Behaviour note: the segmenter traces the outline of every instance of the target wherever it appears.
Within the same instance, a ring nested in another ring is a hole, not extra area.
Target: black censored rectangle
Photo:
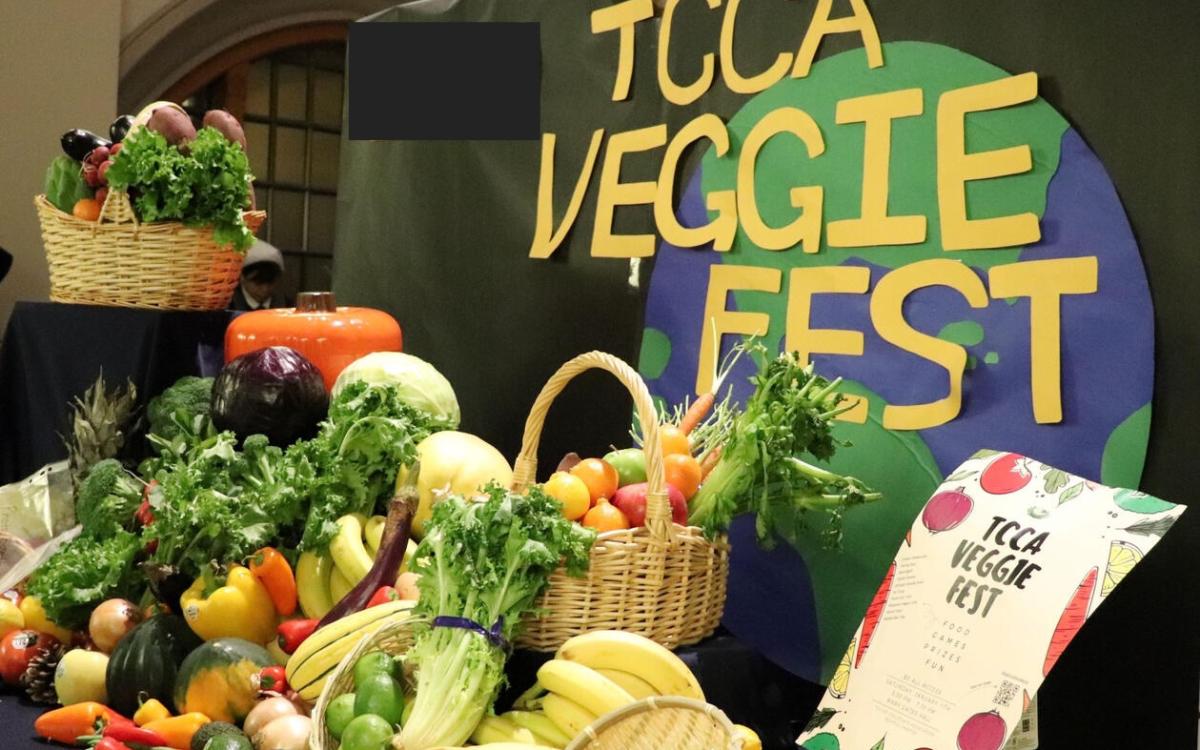
[[[353,140],[510,140],[540,138],[540,29],[538,23],[457,23],[443,22],[399,23],[351,23],[348,48],[348,137]]]

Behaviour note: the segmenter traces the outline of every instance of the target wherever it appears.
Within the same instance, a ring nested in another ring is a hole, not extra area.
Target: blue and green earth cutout
[[[974,309],[952,288],[931,287],[915,291],[904,303],[905,318],[915,328],[963,345],[970,356],[960,417],[945,425],[915,432],[892,432],[880,426],[883,405],[920,403],[944,397],[948,382],[941,367],[889,345],[874,332],[869,313],[869,295],[822,295],[814,298],[811,327],[863,331],[864,357],[814,355],[815,366],[824,376],[846,378],[846,390],[870,398],[869,420],[863,425],[839,424],[838,436],[853,442],[831,464],[885,492],[885,501],[847,512],[842,551],[823,550],[817,528],[798,527],[770,552],[755,546],[752,517],[738,519],[730,533],[734,548],[724,625],[779,664],[808,680],[828,679],[906,531],[942,477],[981,447],[1021,452],[1062,469],[1114,485],[1137,486],[1145,457],[1153,379],[1153,320],[1151,298],[1137,245],[1116,191],[1098,158],[1068,122],[1042,99],[1020,106],[967,116],[967,151],[974,152],[1030,144],[1035,168],[1024,175],[968,183],[967,198],[971,219],[1033,211],[1041,218],[1042,240],[1031,247],[945,253],[941,245],[937,207],[936,112],[942,92],[1005,77],[1007,72],[960,51],[931,43],[899,42],[885,45],[885,66],[871,71],[860,49],[819,61],[808,78],[784,80],[747,102],[728,124],[732,146],[723,159],[709,150],[681,197],[678,215],[685,226],[702,226],[712,218],[704,207],[707,193],[734,188],[739,145],[756,122],[780,106],[802,107],[819,123],[828,149],[810,160],[801,142],[789,136],[773,137],[757,158],[758,207],[768,225],[781,226],[796,217],[787,190],[800,184],[825,186],[825,221],[857,217],[860,209],[863,125],[833,125],[838,100],[919,86],[924,92],[924,114],[893,121],[889,212],[927,216],[927,238],[922,245],[845,249],[822,246],[819,253],[762,251],[740,229],[731,251],[717,254],[710,246],[686,250],[661,242],[650,284],[640,368],[656,397],[675,404],[693,393],[710,265],[722,262],[784,269],[781,293],[734,292],[728,308],[769,313],[768,347],[782,347],[786,315],[786,271],[794,267],[851,264],[871,269],[871,290],[888,271],[923,259],[951,257],[969,264],[986,284],[987,268],[1014,261],[1097,256],[1098,293],[1061,298],[1062,423],[1044,426],[1034,423],[1030,390],[1029,299],[992,300],[987,308]],[[747,396],[750,365],[743,361],[732,379],[738,399]]]

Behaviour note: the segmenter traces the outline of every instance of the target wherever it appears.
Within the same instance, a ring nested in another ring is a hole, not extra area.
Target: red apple
[[[618,489],[611,501],[613,505],[623,512],[628,519],[632,527],[645,526],[646,502],[648,487],[647,483],[643,482],[625,486]],[[668,499],[671,507],[672,519],[676,524],[687,525],[688,513],[687,502],[682,492],[672,485],[668,484]]]

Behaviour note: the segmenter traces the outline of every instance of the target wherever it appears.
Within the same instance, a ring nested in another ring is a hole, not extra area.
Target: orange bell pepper
[[[201,727],[211,721],[206,715],[198,712],[192,712],[177,716],[155,720],[144,725],[143,729],[156,733],[164,739],[169,747],[179,750],[188,750],[193,736]]]
[[[113,723],[133,723],[111,709],[97,702],[89,701],[74,704],[46,712],[35,720],[34,728],[37,735],[42,738],[69,745],[75,744],[78,738],[97,734],[107,725]]]
[[[249,570],[265,587],[278,613],[286,617],[294,614],[297,604],[297,587],[293,570],[285,557],[274,548],[266,547],[257,551],[249,561]]]

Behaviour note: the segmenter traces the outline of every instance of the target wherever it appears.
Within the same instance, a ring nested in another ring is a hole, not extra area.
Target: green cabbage
[[[398,352],[374,352],[354,361],[343,370],[335,382],[332,392],[334,399],[349,383],[362,382],[369,384],[389,386],[396,390],[401,401],[442,421],[451,429],[457,428],[461,419],[459,404],[450,382],[431,365],[418,357]]]
[[[65,155],[60,155],[52,161],[46,172],[44,192],[48,201],[65,213],[72,213],[75,203],[84,198],[91,198],[93,194],[83,179],[81,164]]]

